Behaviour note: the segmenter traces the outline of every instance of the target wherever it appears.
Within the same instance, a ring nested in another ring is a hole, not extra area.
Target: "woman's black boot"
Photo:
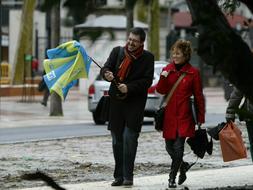
[[[189,163],[187,162],[182,161],[180,168],[180,174],[178,180],[178,185],[180,185],[184,183],[187,178],[186,173],[189,169],[191,167]]]
[[[171,188],[176,188],[177,186],[175,181],[176,175],[175,170],[174,172],[174,168],[172,168],[170,174],[169,173],[169,178],[168,183],[169,181],[168,187]]]
[[[171,188],[176,188],[177,186],[175,182],[175,178],[170,178],[169,181],[168,187]]]

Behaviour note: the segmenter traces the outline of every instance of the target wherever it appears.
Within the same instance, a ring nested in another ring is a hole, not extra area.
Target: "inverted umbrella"
[[[54,91],[63,99],[65,99],[70,88],[77,83],[77,79],[82,78],[88,78],[89,71],[92,60],[87,54],[83,46],[79,42],[75,41],[70,41],[65,43],[64,43],[53,49],[49,49],[47,52],[48,59],[44,60],[43,65],[46,73],[47,74],[43,76],[48,88],[50,91],[50,93]]]

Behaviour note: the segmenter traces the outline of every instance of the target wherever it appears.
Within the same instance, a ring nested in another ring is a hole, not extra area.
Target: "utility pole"
[[[169,34],[172,28],[172,22],[171,13],[171,9],[172,1],[174,0],[167,0],[166,3],[167,3],[168,11],[168,17],[167,26],[168,34]]]
[[[1,0],[0,1],[0,65],[2,61],[2,4]]]
[[[2,4],[1,0],[0,1],[0,80],[2,76],[2,69],[1,65],[2,59]],[[1,107],[1,93],[0,95],[0,109]],[[0,93],[1,91],[1,81],[0,83]],[[1,113],[1,108],[0,111],[0,118],[2,114]]]
[[[38,45],[38,24],[36,21],[35,26],[35,57],[38,61],[39,59],[39,53],[38,48],[39,50]]]
[[[172,17],[171,8],[173,0],[166,0],[168,11],[167,28],[166,44],[165,48],[166,46],[166,53],[165,51],[166,56],[166,60],[169,59],[170,55],[169,51],[171,47],[171,46],[176,40],[177,39],[176,34],[174,30],[174,25],[172,24],[172,20],[171,15]]]

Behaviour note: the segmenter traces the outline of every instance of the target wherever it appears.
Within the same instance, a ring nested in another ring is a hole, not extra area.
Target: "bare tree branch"
[[[214,70],[219,69],[224,76],[226,78],[245,94],[248,97],[253,101],[253,79],[251,76],[253,72],[253,58],[252,53],[249,47],[235,31],[231,28],[226,19],[224,15],[218,6],[216,0],[210,0],[206,1],[200,0],[187,0],[188,5],[191,13],[194,25],[196,25],[199,33],[198,48],[198,53],[205,63],[213,66]]]

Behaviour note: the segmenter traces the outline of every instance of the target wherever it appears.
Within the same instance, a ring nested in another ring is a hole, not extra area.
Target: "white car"
[[[108,94],[110,83],[102,79],[103,78],[99,75],[98,75],[94,82],[89,86],[88,97],[88,108],[90,112],[92,112],[93,119],[96,125],[97,124],[103,124],[107,121],[101,121],[96,115],[95,111],[98,103],[101,97]],[[144,112],[144,116],[147,117],[153,117],[155,112],[159,107],[163,97],[155,91],[156,85],[159,79],[159,77],[163,67],[167,66],[167,62],[163,61],[155,61],[154,77],[153,80],[152,85],[148,90],[148,95],[146,104]]]

